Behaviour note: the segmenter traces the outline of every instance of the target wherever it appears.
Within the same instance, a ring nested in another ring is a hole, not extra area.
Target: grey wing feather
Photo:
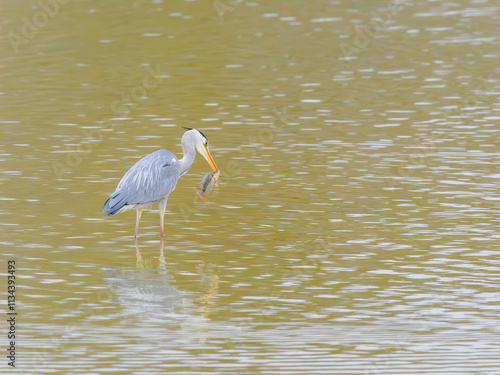
[[[127,205],[142,204],[152,204],[166,198],[175,188],[178,178],[180,177],[177,165],[178,161],[175,155],[167,150],[159,150],[148,155],[136,163],[123,177],[119,183],[117,188],[105,204],[103,210],[104,213],[113,214],[117,213],[122,208]]]

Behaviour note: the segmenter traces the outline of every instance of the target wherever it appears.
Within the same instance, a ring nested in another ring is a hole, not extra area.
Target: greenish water
[[[1,55],[0,60],[0,120],[2,139],[0,154],[0,215],[3,275],[9,259],[17,260],[18,353],[15,373],[38,374],[164,373],[321,374],[493,374],[500,368],[499,329],[499,150],[500,90],[498,65],[500,6],[494,1],[298,1],[276,2],[67,0],[44,10],[36,1],[0,2]],[[165,241],[160,243],[158,213],[144,212],[137,246],[132,237],[135,217],[133,211],[106,218],[101,207],[127,169],[146,154],[163,147],[179,155],[182,126],[199,128],[210,140],[212,156],[223,173],[219,189],[202,201],[195,192],[203,175],[211,169],[200,156],[169,198]]]

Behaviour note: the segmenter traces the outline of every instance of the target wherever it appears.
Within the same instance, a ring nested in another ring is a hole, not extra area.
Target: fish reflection
[[[160,247],[158,262],[143,258],[138,241],[135,242],[136,252],[136,268],[120,267],[104,268],[105,280],[111,286],[119,301],[124,315],[128,316],[140,314],[146,314],[159,317],[168,315],[169,319],[176,318],[180,320],[187,315],[206,318],[210,316],[216,307],[216,302],[219,280],[216,265],[208,264],[203,261],[195,267],[200,279],[200,283],[206,291],[200,296],[192,297],[193,293],[180,291],[174,284],[174,278],[169,272],[164,255],[164,240],[160,238]]]
[[[216,267],[212,263],[208,264],[203,261],[195,267],[198,273],[202,278],[201,282],[203,286],[209,287],[208,292],[204,296],[199,299],[200,305],[199,311],[203,311],[203,317],[209,317],[217,305],[216,301],[216,297],[218,290],[219,283],[219,279],[216,272]]]

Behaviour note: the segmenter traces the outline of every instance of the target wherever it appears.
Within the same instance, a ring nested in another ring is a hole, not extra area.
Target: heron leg
[[[137,208],[136,211],[136,222],[134,238],[137,238],[138,236],[139,223],[143,210],[143,208]]]
[[[161,201],[158,203],[160,215],[160,236],[164,237],[164,216],[166,209],[166,205],[167,201],[165,200],[163,201]]]

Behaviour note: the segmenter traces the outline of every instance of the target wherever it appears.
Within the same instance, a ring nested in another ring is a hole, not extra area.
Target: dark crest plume
[[[192,130],[196,130],[206,139],[208,139],[202,132],[196,129],[185,127],[181,127],[187,130],[185,131]]]

